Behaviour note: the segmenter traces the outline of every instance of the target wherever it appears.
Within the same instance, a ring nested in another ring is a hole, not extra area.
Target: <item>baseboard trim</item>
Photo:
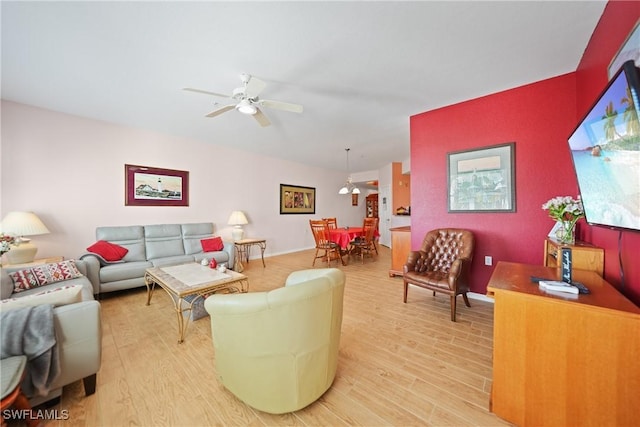
[[[473,292],[468,292],[467,294],[469,298],[486,302],[493,303],[495,302],[494,299],[487,297],[486,295]]]
[[[285,251],[273,252],[265,253],[264,257],[266,262],[267,258],[275,256],[284,255],[297,252],[314,249],[316,247],[314,246],[311,247],[294,249]],[[250,261],[255,260],[261,260],[261,256],[260,251],[252,251],[252,253],[250,257],[249,258]]]

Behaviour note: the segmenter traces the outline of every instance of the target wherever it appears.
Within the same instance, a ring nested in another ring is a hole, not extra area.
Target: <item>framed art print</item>
[[[515,142],[475,149],[448,153],[447,176],[448,181],[447,186],[448,212],[515,212]]]
[[[189,171],[184,171],[143,166],[125,164],[125,206],[189,206]]]
[[[284,184],[280,184],[280,214],[315,214],[315,195],[316,189],[312,187],[306,187]]]

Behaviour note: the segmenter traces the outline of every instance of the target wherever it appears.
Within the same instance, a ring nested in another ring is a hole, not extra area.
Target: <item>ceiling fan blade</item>
[[[262,91],[266,87],[266,83],[256,77],[250,76],[246,88],[246,93],[247,97],[252,98],[256,98]]]
[[[214,96],[229,98],[231,98],[231,96],[229,95],[221,94],[213,92],[198,89],[186,87],[182,90],[189,91],[199,93],[201,93]]]
[[[231,110],[235,108],[235,105],[228,105],[222,107],[207,114],[206,113],[206,117],[214,117],[219,115],[227,111]]]
[[[269,126],[271,124],[269,120],[266,115],[264,115],[260,109],[257,109],[257,111],[253,116],[258,123],[263,127]]]
[[[301,105],[283,102],[270,100],[263,100],[265,99],[259,101],[259,104],[266,107],[285,111],[297,113],[303,113],[303,106]]]

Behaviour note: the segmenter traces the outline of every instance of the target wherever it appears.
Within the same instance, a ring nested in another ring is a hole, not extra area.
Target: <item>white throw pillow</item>
[[[0,302],[0,311],[7,311],[24,307],[36,306],[46,304],[51,304],[55,306],[60,306],[80,302],[83,285],[71,285],[45,291],[35,294],[21,297],[2,300]]]

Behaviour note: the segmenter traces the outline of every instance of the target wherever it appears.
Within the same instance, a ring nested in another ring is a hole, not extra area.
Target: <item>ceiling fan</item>
[[[301,105],[271,100],[262,99],[258,97],[266,86],[266,83],[259,79],[248,74],[244,74],[239,75],[243,85],[233,90],[232,95],[228,95],[187,87],[183,88],[183,90],[231,99],[236,102],[234,104],[226,105],[206,114],[206,117],[215,117],[229,110],[235,109],[244,114],[251,115],[255,118],[259,125],[265,127],[271,124],[269,120],[259,107],[266,107],[296,113],[300,113],[304,110]]]

